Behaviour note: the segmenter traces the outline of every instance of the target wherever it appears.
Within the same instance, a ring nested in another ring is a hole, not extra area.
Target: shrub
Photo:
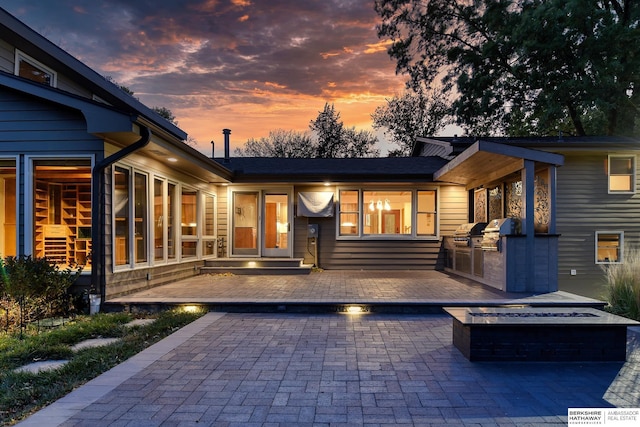
[[[49,263],[46,258],[33,258],[29,255],[19,257],[8,257],[0,261],[0,303],[3,308],[4,316],[0,316],[0,324],[4,324],[4,328],[9,328],[43,318],[59,316],[68,316],[74,309],[71,295],[67,292],[81,272],[81,268],[74,271],[70,268],[61,271],[57,265]]]
[[[640,250],[629,247],[625,247],[625,252],[624,263],[618,264],[610,264],[603,268],[606,274],[607,288],[607,298],[609,305],[608,309],[613,313],[637,320],[640,320]]]

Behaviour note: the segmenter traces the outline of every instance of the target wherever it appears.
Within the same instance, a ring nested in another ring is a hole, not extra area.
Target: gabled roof
[[[186,140],[187,134],[133,97],[123,91],[86,65],[35,31],[0,7],[0,31],[1,37],[23,52],[73,80],[117,109],[142,116],[151,123],[179,140]]]
[[[239,183],[264,182],[290,182],[295,183],[312,182],[383,182],[387,183],[400,182],[432,182],[434,172],[446,164],[448,160],[437,157],[398,157],[376,158],[340,158],[336,159],[316,158],[267,158],[245,157],[233,157],[226,161],[222,159],[216,159],[220,164],[233,171],[233,181]]]

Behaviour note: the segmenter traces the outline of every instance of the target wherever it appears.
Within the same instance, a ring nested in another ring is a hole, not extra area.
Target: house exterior
[[[637,248],[640,243],[640,195],[638,195],[637,156],[640,151],[640,139],[616,137],[574,137],[560,136],[543,138],[480,138],[484,141],[560,154],[564,159],[564,164],[557,172],[556,232],[559,236],[558,247],[558,285],[561,290],[594,297],[601,297],[605,294],[604,267],[625,262],[625,248]],[[435,153],[453,158],[476,142],[478,138],[420,138],[415,144],[412,156],[429,156]],[[471,204],[482,189],[478,187],[469,188]]]
[[[119,294],[192,275],[205,258],[214,255],[216,238],[216,210],[217,185],[230,182],[230,172],[199,152],[184,144],[185,133],[4,11],[0,10],[0,219],[2,233],[0,237],[0,256],[29,255],[46,258],[61,267],[83,267],[80,284],[111,294]]]
[[[229,158],[231,131],[224,128],[225,157],[212,159],[185,144],[185,133],[0,8],[0,226],[0,255],[45,257],[62,268],[83,268],[79,286],[92,287],[107,299],[199,274],[200,269],[212,260],[293,260],[327,269],[446,269],[466,275],[459,267],[474,262],[468,277],[507,291],[547,292],[557,290],[556,172],[564,156],[542,149],[479,141],[459,145],[450,141],[431,141],[431,155],[399,158],[336,159]],[[518,215],[518,234],[496,236],[499,243],[485,251],[478,245],[471,254],[461,246],[447,247],[447,241],[462,224]],[[490,185],[505,189],[498,200],[490,191]]]

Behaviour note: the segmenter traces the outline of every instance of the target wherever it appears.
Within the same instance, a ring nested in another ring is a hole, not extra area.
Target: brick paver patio
[[[202,302],[275,302],[401,302],[495,300],[504,300],[527,296],[522,294],[508,293],[474,282],[455,277],[436,271],[346,271],[326,270],[305,275],[201,275],[117,298],[108,298],[109,301],[118,302],[138,301],[155,302],[174,302],[179,301]]]
[[[452,345],[452,321],[446,314],[350,314],[234,313],[212,312],[23,421],[20,426],[294,426],[566,426],[568,408],[640,407],[640,331],[634,327],[630,331],[627,363],[471,363]],[[326,271],[304,276],[201,276],[123,297],[120,301],[193,302],[300,301],[333,302],[516,301],[529,295],[503,293],[480,284],[462,282],[439,272],[346,272]],[[573,299],[563,293],[532,297],[556,301]]]

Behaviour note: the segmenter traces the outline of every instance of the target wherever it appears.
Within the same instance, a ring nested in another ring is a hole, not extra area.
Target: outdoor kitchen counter
[[[627,326],[639,326],[639,322],[592,308],[572,307],[456,307],[443,310],[453,317],[453,343],[470,361],[626,361]]]

